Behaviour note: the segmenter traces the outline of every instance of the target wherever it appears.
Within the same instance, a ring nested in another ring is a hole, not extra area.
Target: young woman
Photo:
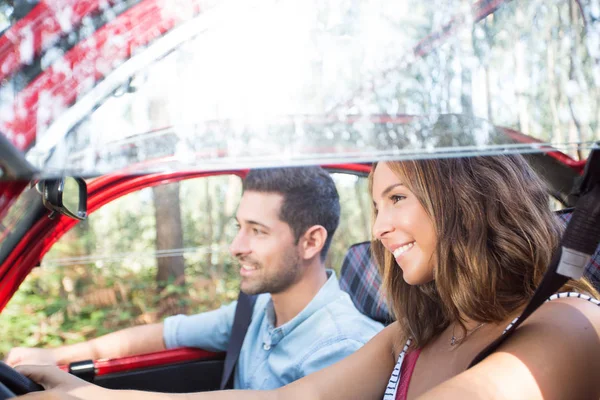
[[[29,396],[44,398],[117,398],[280,399],[445,399],[484,398],[489,399],[600,398],[600,382],[596,375],[600,368],[600,308],[592,297],[554,299],[545,303],[494,353],[473,368],[467,369],[470,362],[482,349],[500,335],[527,303],[541,279],[559,240],[561,228],[548,206],[548,197],[543,185],[520,156],[508,156],[440,159],[378,163],[369,178],[374,207],[373,252],[381,269],[388,297],[397,320],[358,351],[335,365],[272,392],[231,391],[181,395],[110,391],[88,384],[51,367],[18,367],[19,371],[53,390]],[[584,281],[572,282],[561,291],[596,296],[594,289]]]

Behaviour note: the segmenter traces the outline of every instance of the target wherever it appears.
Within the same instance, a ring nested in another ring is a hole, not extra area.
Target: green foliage
[[[0,315],[0,357],[4,357],[13,346],[42,347],[53,347],[82,341],[134,325],[157,322],[170,315],[181,313],[194,313],[206,311],[233,300],[237,297],[239,280],[234,277],[225,281],[214,281],[188,279],[188,283],[179,286],[171,282],[159,291],[154,275],[149,273],[133,273],[123,274],[117,279],[112,275],[113,269],[75,268],[77,275],[62,268],[49,268],[32,272]],[[95,279],[89,279],[92,272]],[[69,280],[75,280],[74,286]]]

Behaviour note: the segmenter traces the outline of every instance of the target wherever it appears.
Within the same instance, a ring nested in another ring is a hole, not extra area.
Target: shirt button
[[[263,349],[266,351],[270,350],[271,347],[270,344],[266,343],[263,344]]]

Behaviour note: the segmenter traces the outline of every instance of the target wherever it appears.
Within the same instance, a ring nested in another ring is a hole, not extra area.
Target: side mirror
[[[50,218],[53,218],[56,213],[62,214],[78,220],[84,220],[87,216],[87,183],[81,178],[68,177],[64,178],[45,180],[38,183],[38,188],[42,195],[43,205],[51,211]]]

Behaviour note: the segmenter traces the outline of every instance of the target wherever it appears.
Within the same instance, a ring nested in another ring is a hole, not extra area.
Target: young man
[[[338,193],[329,174],[318,166],[297,168],[252,170],[244,180],[243,193],[236,216],[239,230],[230,247],[230,252],[240,264],[241,290],[250,295],[258,294],[249,328],[243,343],[234,377],[234,388],[255,389],[269,389],[279,387],[336,362],[354,352],[382,329],[382,325],[361,314],[354,306],[348,295],[340,289],[333,271],[325,269],[324,261],[339,220],[340,208]],[[163,323],[135,327],[116,332],[87,342],[53,349],[12,349],[7,358],[8,364],[63,363],[86,359],[113,358],[158,351],[183,346],[198,347],[214,351],[226,351],[229,340],[236,306],[236,301],[217,310],[191,316],[179,315],[167,318]]]

